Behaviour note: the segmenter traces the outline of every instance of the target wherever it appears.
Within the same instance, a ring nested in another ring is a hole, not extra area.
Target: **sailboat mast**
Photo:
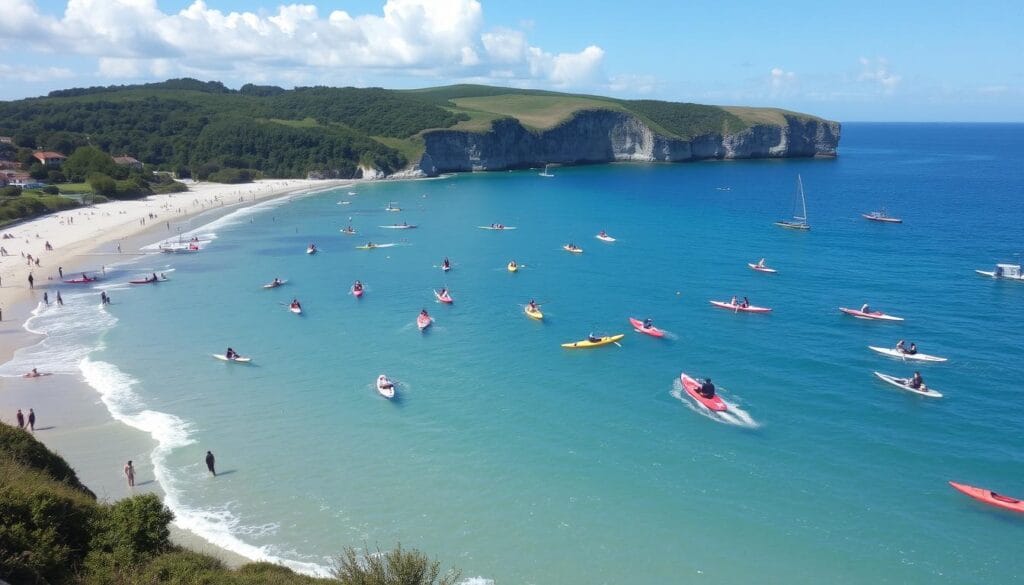
[[[802,216],[798,218],[806,222],[807,218],[806,203],[802,183],[802,179],[800,174],[798,174],[798,188],[801,200],[802,208]]]

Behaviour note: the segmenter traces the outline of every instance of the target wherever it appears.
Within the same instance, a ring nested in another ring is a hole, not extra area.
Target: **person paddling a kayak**
[[[909,355],[913,355],[917,354],[917,348],[916,343],[912,342],[911,341],[909,348],[905,350],[905,353]]]
[[[710,378],[706,378],[701,381],[700,389],[699,387],[698,392],[703,398],[711,398],[715,396],[716,389]]]
[[[868,303],[864,303],[860,310],[861,313],[871,313],[871,310]]]
[[[648,317],[643,322],[643,328],[645,329],[649,329],[653,327],[653,319]]]
[[[290,304],[290,308],[295,309],[301,309],[301,305],[297,299],[293,299],[293,300]]]
[[[234,351],[231,347],[228,347],[225,356],[227,359],[232,360],[237,358],[240,357],[238,353]]]
[[[912,378],[907,381],[907,385],[911,388],[915,389],[926,390],[927,387],[924,383],[919,371],[915,371]]]
[[[901,339],[897,341],[895,348],[898,352],[902,353],[906,353],[905,342],[903,339]]]
[[[511,269],[516,269],[518,266],[515,260],[510,260],[508,264],[508,267]]]
[[[748,308],[750,305],[748,298],[745,296],[743,298],[743,302],[741,305],[742,308]]]
[[[277,277],[275,277],[272,282],[271,284],[274,286],[280,286],[282,283],[281,279]]]
[[[592,332],[588,334],[588,340],[593,343],[601,342],[601,338],[595,336]]]
[[[363,290],[363,284],[358,279],[353,285],[352,289],[354,290],[352,291],[359,291]]]
[[[532,311],[537,311],[538,309],[538,305],[535,301],[535,300],[531,299],[528,304],[528,309]]]
[[[428,317],[429,319],[429,315],[426,309],[425,308],[421,310],[420,316],[423,317]]]
[[[446,270],[451,268],[449,267],[451,267],[449,259],[445,257],[442,263],[442,268]]]

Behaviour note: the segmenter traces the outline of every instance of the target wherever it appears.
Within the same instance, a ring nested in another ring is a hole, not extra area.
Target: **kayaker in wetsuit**
[[[422,309],[420,315],[421,316],[425,317],[429,317],[429,315],[426,309]]]
[[[353,286],[353,290],[359,291],[363,289],[363,286],[361,282],[357,280],[355,282]]]
[[[301,305],[297,299],[292,299],[294,300],[290,303],[291,308],[297,308],[301,309]]]
[[[646,318],[643,322],[643,328],[645,329],[649,329],[653,327],[653,319],[649,318]]]
[[[701,383],[698,393],[705,398],[711,398],[715,396],[715,387],[710,378],[705,378]]]
[[[589,334],[588,335],[588,340],[593,343],[601,342],[601,338],[597,337],[592,333],[591,333]]]
[[[532,311],[536,311],[538,308],[537,304],[535,300],[531,299],[528,304],[529,309]]]
[[[228,347],[226,353],[226,358],[230,360],[239,357],[237,353],[230,347]]]
[[[746,296],[744,296],[742,305],[740,305],[744,308],[748,308],[750,305],[749,301]]]
[[[914,389],[924,389],[925,387],[923,380],[919,372],[915,371],[912,378],[908,380],[907,385]]]
[[[444,298],[447,296],[447,290],[446,288],[442,288],[439,292],[439,297]]]
[[[915,355],[917,352],[917,348],[915,343],[913,342],[912,341],[909,347],[905,352],[909,355]]]
[[[442,266],[445,268],[450,268],[450,262],[448,258],[446,256],[443,261]]]
[[[273,284],[276,286],[277,286],[283,283],[281,281],[279,278],[275,277],[272,283]]]

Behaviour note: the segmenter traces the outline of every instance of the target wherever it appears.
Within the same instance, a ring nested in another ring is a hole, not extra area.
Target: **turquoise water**
[[[161,441],[156,468],[182,524],[229,548],[315,570],[346,546],[416,546],[471,575],[504,583],[1007,583],[1024,578],[1024,519],[977,504],[947,487],[950,478],[1024,497],[1024,391],[1019,385],[1024,284],[981,279],[972,270],[1021,259],[1024,130],[1021,126],[895,125],[848,124],[838,159],[558,168],[550,180],[529,172],[464,175],[440,180],[366,185],[264,205],[196,230],[207,248],[189,257],[153,256],[122,274],[173,268],[168,284],[112,290],[116,320],[82,369],[90,382]],[[866,345],[890,345],[900,338],[916,341],[922,351],[949,357],[948,364],[916,366],[944,398],[930,401],[883,385],[871,371],[908,376],[915,367],[871,353]],[[678,394],[678,373],[712,376],[735,413],[714,418]],[[771,226],[791,211],[797,173],[803,177],[812,232],[798,234]],[[572,352],[558,346],[592,332],[627,333],[620,346]],[[836,307],[865,304],[905,317],[904,324],[861,321],[840,315]],[[775,309],[771,315],[732,314],[707,304],[736,294]],[[626,318],[652,316],[671,338],[659,340],[632,332]],[[380,372],[399,381],[398,400],[386,402],[372,388]],[[907,223],[876,226],[858,215],[884,206]],[[229,345],[256,360],[249,368],[209,358]],[[532,297],[544,304],[545,322],[527,320],[521,306]],[[211,448],[225,476],[207,478],[202,458]],[[779,275],[756,274],[745,265],[764,256]],[[423,334],[413,321],[422,307],[437,319]],[[437,305],[431,290],[450,288],[454,306]],[[368,252],[353,248],[369,240],[400,245]],[[519,229],[493,233],[474,228],[496,221]],[[367,284],[364,299],[346,294],[355,278]],[[298,297],[307,312],[298,318],[282,305]],[[413,231],[379,229],[398,220],[420,225]],[[276,275],[290,282],[275,291],[260,288]],[[559,249],[570,240],[585,248],[579,257]],[[619,240],[606,245],[593,237],[602,228]],[[526,265],[517,275],[504,270],[512,258]],[[445,255],[455,264],[447,275],[436,267]],[[339,234],[349,217],[359,236]],[[400,214],[382,211],[389,200],[404,208]],[[322,248],[314,257],[303,253],[309,241]]]

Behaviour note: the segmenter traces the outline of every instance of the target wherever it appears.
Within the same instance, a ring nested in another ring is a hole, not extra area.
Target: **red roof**
[[[34,157],[41,160],[57,158],[62,159],[66,159],[67,157],[59,152],[49,151],[38,151],[34,153]]]

